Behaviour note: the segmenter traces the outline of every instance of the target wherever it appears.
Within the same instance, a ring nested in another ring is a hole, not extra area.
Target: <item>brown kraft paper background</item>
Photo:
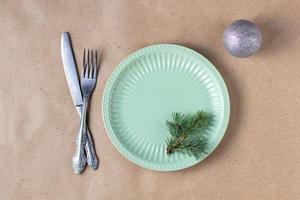
[[[87,1],[11,1],[1,0],[0,5],[0,68],[0,174],[0,199],[68,199],[72,200],[83,199],[137,200],[142,199],[180,200],[205,199],[205,200],[274,199],[296,200],[300,198],[300,18],[300,2],[296,0],[292,1],[262,1],[258,0],[246,1],[165,0],[131,1],[127,0]],[[176,172],[157,172],[141,168],[130,162],[114,148],[107,135],[102,122],[101,107],[103,89],[111,73],[122,59],[139,48],[158,43],[173,43],[190,47],[207,57],[216,67],[224,78],[229,90],[231,101],[231,118],[226,134],[218,148],[205,160],[196,166]],[[90,124],[96,146],[96,150],[101,162],[97,172],[87,168],[81,176],[75,175],[71,166],[71,160],[75,147],[75,140],[79,125],[79,119],[73,105],[63,70],[60,51],[60,38],[63,31],[70,31],[77,63],[81,63],[83,48],[97,48],[101,50],[103,58],[97,85],[91,101]],[[263,44],[261,50],[253,56],[245,59],[239,59],[229,55],[223,48],[222,37],[224,28],[233,21],[242,17],[253,21],[263,30]]]

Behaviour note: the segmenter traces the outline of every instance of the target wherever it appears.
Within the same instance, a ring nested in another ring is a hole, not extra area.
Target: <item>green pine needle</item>
[[[172,115],[173,121],[166,121],[166,125],[169,132],[171,136],[167,138],[166,142],[167,146],[166,150],[168,155],[174,152],[182,153],[186,153],[199,159],[202,153],[205,153],[207,149],[207,139],[201,130],[207,123],[208,119],[208,115],[202,111],[198,111],[192,116],[186,116],[180,113],[173,113]]]

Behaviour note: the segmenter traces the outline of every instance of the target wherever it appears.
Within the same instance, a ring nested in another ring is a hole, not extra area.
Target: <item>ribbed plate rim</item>
[[[221,75],[211,62],[199,53],[189,48],[180,45],[172,44],[157,44],[155,45],[151,45],[140,49],[132,53],[122,60],[120,64],[116,67],[110,76],[105,86],[102,101],[102,117],[105,128],[107,133],[115,148],[125,157],[132,162],[142,167],[153,170],[160,171],[175,171],[187,168],[192,166],[202,161],[214,151],[217,147],[221,141],[225,134],[226,130],[228,126],[230,114],[230,101],[228,91],[225,83]],[[210,70],[217,80],[220,87],[223,95],[224,107],[224,114],[222,124],[215,145],[209,153],[198,160],[191,160],[188,162],[184,162],[167,165],[162,165],[158,163],[151,163],[134,156],[131,152],[126,149],[118,139],[113,130],[109,117],[109,101],[113,86],[118,77],[121,73],[128,65],[130,63],[139,57],[144,55],[153,51],[159,50],[161,49],[166,49],[172,51],[183,52],[191,56],[205,64],[205,67]]]

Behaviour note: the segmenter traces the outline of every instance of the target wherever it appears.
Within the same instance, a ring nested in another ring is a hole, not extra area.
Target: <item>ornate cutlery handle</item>
[[[93,141],[92,135],[89,129],[87,123],[86,126],[86,132],[87,140],[85,148],[87,160],[88,165],[93,169],[96,170],[98,168],[99,162],[96,153]],[[82,107],[84,106],[79,106],[81,107],[77,107],[77,110],[80,118],[81,118],[82,112]]]
[[[94,147],[93,139],[89,130],[87,126],[86,131],[87,141],[85,147],[86,152],[87,156],[87,162],[90,167],[95,170],[98,168],[98,160]]]
[[[76,174],[79,174],[84,170],[86,163],[87,160],[85,154],[84,149],[86,142],[87,138],[85,134],[79,134],[76,140],[76,150],[72,160],[73,162],[73,169]]]
[[[72,160],[73,160],[73,169],[76,174],[79,174],[84,170],[86,163],[87,160],[85,154],[84,149],[86,145],[87,140],[86,135],[86,121],[87,103],[87,98],[83,98],[83,109],[80,122],[80,128],[78,134],[78,136],[76,142],[77,144],[75,153]]]

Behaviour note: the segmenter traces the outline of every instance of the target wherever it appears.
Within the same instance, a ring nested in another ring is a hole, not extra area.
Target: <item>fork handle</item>
[[[87,123],[86,126],[86,132],[87,140],[86,142],[85,149],[87,160],[87,164],[94,170],[96,170],[98,168],[99,162],[96,153],[92,135],[89,129]],[[79,107],[76,107],[80,118],[81,119],[83,105]]]
[[[87,158],[87,162],[90,167],[94,170],[96,170],[98,167],[98,160],[95,150],[92,136],[87,126],[86,127],[86,131],[87,141],[85,147]]]
[[[85,154],[84,149],[86,145],[87,140],[86,133],[86,116],[88,99],[87,98],[83,98],[83,108],[80,123],[80,127],[76,141],[76,150],[72,160],[73,160],[73,169],[76,174],[79,174],[84,170],[86,163],[87,160]]]

